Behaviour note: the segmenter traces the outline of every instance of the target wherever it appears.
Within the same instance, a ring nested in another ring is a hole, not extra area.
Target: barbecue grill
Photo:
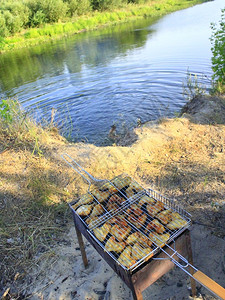
[[[172,200],[151,189],[145,189],[128,175],[124,174],[118,176],[109,181],[97,179],[90,174],[84,169],[71,157],[67,153],[61,156],[67,163],[71,167],[88,183],[88,192],[77,199],[69,203],[72,213],[80,247],[84,265],[88,264],[81,232],[103,258],[120,277],[132,291],[133,298],[139,300],[143,299],[141,292],[176,265],[191,277],[191,284],[193,297],[196,293],[195,280],[203,285],[219,298],[225,299],[225,289],[204,274],[193,266],[191,245],[189,228],[191,224],[191,215],[178,205]]]

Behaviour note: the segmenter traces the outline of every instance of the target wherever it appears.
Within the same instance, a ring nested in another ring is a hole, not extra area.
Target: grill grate
[[[124,268],[133,270],[137,268],[144,262],[157,253],[161,247],[170,242],[185,230],[191,223],[190,216],[187,212],[178,206],[171,200],[151,189],[146,190],[129,176],[125,175],[121,175],[109,181],[102,181],[96,186],[90,186],[88,193],[84,195],[79,199],[71,203],[71,208],[79,217],[86,226],[89,233],[103,249],[118,263]]]
[[[192,265],[192,255],[189,232],[187,229],[191,223],[190,214],[176,204],[174,200],[168,199],[157,192],[151,189],[146,190],[142,187],[130,177],[126,175],[121,175],[110,181],[96,179],[86,171],[75,161],[67,154],[61,157],[77,172],[87,181],[89,185],[87,194],[83,195],[77,200],[69,204],[72,211],[76,230],[84,264],[87,265],[87,260],[81,235],[81,232],[99,253],[131,289],[135,299],[142,299],[141,291],[146,288],[146,284],[154,283],[161,274],[164,274],[169,265],[161,263],[157,264],[157,272],[155,269],[155,260],[163,260],[168,259],[191,277],[192,294],[196,295],[196,288],[193,280],[197,281],[208,289],[215,295],[225,300],[224,296],[225,290],[215,282],[209,278]],[[190,263],[185,257],[187,253]],[[84,177],[84,172],[88,177]],[[94,186],[90,183],[94,181]]]

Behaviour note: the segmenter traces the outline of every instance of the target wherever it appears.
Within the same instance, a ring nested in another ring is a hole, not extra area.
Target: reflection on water
[[[144,45],[147,38],[148,30],[135,31],[138,22],[134,23],[124,24],[98,31],[83,33],[76,35],[72,38],[68,39],[64,39],[28,49],[27,48],[11,52],[0,56],[0,82],[1,90],[13,95],[16,93],[12,90],[28,83],[33,82],[47,76],[51,81],[50,77],[77,73],[77,77],[81,77],[81,72],[84,67],[93,68],[107,64],[116,57],[126,55],[127,51]]]
[[[0,56],[0,89],[3,96],[17,97],[25,109],[32,109],[37,119],[44,118],[49,119],[52,107],[57,109],[55,119],[63,132],[71,133],[71,137],[75,140],[86,140],[100,144],[105,142],[111,126],[116,122],[118,130],[122,130],[124,121],[129,129],[134,126],[139,118],[143,122],[155,119],[163,115],[171,116],[184,105],[183,86],[187,76],[187,70],[199,76],[199,82],[209,87],[211,72],[211,58],[209,38],[210,34],[210,22],[220,20],[220,9],[224,4],[224,0],[211,1],[167,16],[157,21],[148,19],[78,35],[33,48],[8,53]]]

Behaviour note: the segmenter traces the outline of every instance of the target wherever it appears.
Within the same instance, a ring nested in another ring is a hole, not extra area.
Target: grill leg
[[[81,233],[77,227],[75,224],[75,226],[76,232],[78,240],[79,245],[81,252],[83,262],[85,269],[88,265],[88,262],[85,250],[83,239]]]
[[[132,290],[133,300],[143,300],[143,297],[141,291],[139,289],[135,289],[134,287],[130,290]]]
[[[191,265],[193,265],[193,259],[191,243],[190,231],[189,230],[186,234],[186,244],[187,250],[188,260]],[[196,295],[196,284],[195,280],[191,277],[190,278],[191,283],[192,297],[195,297]],[[195,271],[190,266],[189,271],[192,275],[193,275]]]

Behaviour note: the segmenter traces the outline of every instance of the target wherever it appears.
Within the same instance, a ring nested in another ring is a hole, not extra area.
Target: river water
[[[211,83],[211,45],[209,39],[211,34],[210,23],[219,21],[224,4],[224,0],[215,0],[180,11],[171,14],[159,19],[145,19],[78,35],[28,49],[24,49],[0,55],[0,89],[1,97],[14,97],[18,99],[25,110],[29,110],[38,121],[46,122],[50,120],[52,109],[56,110],[54,120],[63,134],[75,141],[86,141],[100,145],[109,143],[108,134],[111,127],[115,123],[118,132],[123,132],[137,125],[137,120],[144,122],[166,116],[171,117],[176,115],[187,100],[183,95],[187,85],[188,74],[192,74],[192,78],[197,78],[198,84],[208,89]]]

